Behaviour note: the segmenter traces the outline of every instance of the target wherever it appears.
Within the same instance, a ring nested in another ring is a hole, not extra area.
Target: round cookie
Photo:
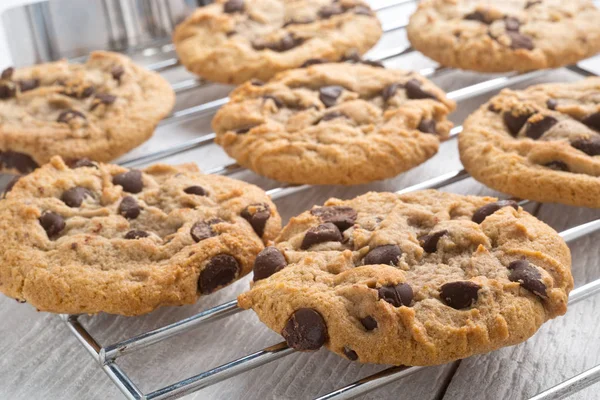
[[[459,147],[461,159],[467,171],[477,180],[494,189],[522,198],[543,202],[553,202],[599,208],[600,202],[600,78],[590,78],[572,83],[557,83],[536,85],[522,91],[504,90],[481,107],[465,121],[463,132],[459,136]]]
[[[239,84],[252,78],[267,80],[280,71],[299,67],[310,58],[321,58],[333,61],[339,60],[353,50],[362,55],[377,42],[382,33],[378,19],[365,2],[358,0],[301,0],[297,1],[277,0],[218,0],[213,4],[199,8],[175,29],[173,40],[177,53],[183,65],[190,71],[212,81]]]
[[[600,52],[600,13],[591,0],[506,0],[493,2],[477,0],[422,0],[411,18],[407,29],[408,37],[414,48],[444,66],[486,72],[524,71],[558,67],[571,64]]]
[[[332,199],[292,219],[276,240],[275,246],[266,249],[256,258],[254,282],[252,289],[238,297],[239,306],[253,309],[264,323],[285,338],[289,346],[297,350],[316,350],[323,345],[347,359],[368,363],[403,365],[435,365],[519,343],[532,336],[544,321],[566,313],[568,294],[573,285],[570,250],[555,231],[523,210],[513,201],[484,197],[464,196],[430,190],[402,195],[372,192],[347,201]]]
[[[447,98],[442,90],[415,72],[392,70],[360,63],[326,63],[283,72],[267,83],[247,82],[231,92],[229,103],[220,109],[213,120],[217,143],[241,165],[269,178],[291,183],[308,184],[358,184],[393,177],[429,159],[437,152],[440,141],[447,138],[453,124],[445,118],[455,107],[455,103]]]
[[[201,174],[193,164],[187,164],[177,167],[158,164],[143,170],[128,170],[120,166],[80,160],[69,167],[60,157],[54,157],[50,162],[14,183],[0,204],[0,291],[20,301],[26,301],[40,310],[61,313],[94,313],[103,312],[126,315],[141,315],[161,306],[193,304],[198,298],[228,284],[250,272],[256,256],[281,229],[281,221],[275,206],[262,190],[252,185],[224,177]]]
[[[8,68],[3,71],[0,78],[0,172],[27,173],[50,160],[51,156],[58,155],[68,159],[88,158],[100,161],[109,161],[127,152],[151,137],[158,122],[169,113],[174,104],[174,94],[169,83],[156,73],[150,72],[135,64],[128,58],[120,54],[107,52],[93,52],[85,64],[70,64],[65,60],[18,69]]]

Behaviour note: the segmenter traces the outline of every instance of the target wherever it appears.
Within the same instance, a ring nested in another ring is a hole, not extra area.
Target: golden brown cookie
[[[297,350],[316,350],[322,346],[349,359],[362,362],[401,365],[429,365],[440,364],[522,342],[534,334],[544,322],[566,312],[568,295],[573,286],[570,252],[563,240],[555,231],[523,210],[515,202],[487,197],[465,196],[434,191],[422,191],[409,194],[369,193],[347,201],[332,199],[292,219],[275,241],[275,246],[266,248],[258,255],[254,267],[254,283],[251,290],[238,296],[240,307],[253,309],[267,326],[284,336],[289,346]]]
[[[447,98],[444,92],[432,83],[416,73],[356,63],[325,63],[281,73],[267,83],[246,82],[231,93],[229,103],[220,109],[213,120],[217,143],[241,165],[269,178],[291,183],[314,184],[358,184],[393,177],[427,160],[437,152],[440,141],[448,137],[452,123],[445,118],[455,107],[455,103]]]
[[[225,177],[201,174],[193,163],[176,167],[158,164],[143,170],[128,170],[120,166],[80,160],[69,167],[57,156],[50,162],[14,183],[0,204],[0,290],[6,295],[31,304],[40,310],[61,313],[94,313],[103,312],[126,315],[137,315],[149,312],[160,306],[191,304],[198,298],[228,284],[250,272],[256,256],[280,230],[281,222],[275,206],[262,190],[252,185]]]
[[[353,50],[362,55],[377,42],[382,32],[378,19],[365,2],[358,0],[342,0],[338,1],[324,0],[218,0],[213,4],[199,8],[174,31],[173,39],[179,58],[188,70],[211,81],[239,84],[252,78],[267,80],[280,71],[300,67],[309,59],[320,58],[336,62]]]
[[[174,94],[169,83],[156,73],[150,72],[135,64],[128,58],[120,54],[107,52],[93,52],[85,64],[70,64],[65,60],[18,69],[10,68],[3,71],[0,80],[0,172],[29,173],[39,165],[49,161],[52,156],[59,155],[67,159],[89,158],[99,161],[109,161],[136,147],[151,136],[158,122],[171,111],[174,103]]]
[[[521,91],[505,90],[482,106],[465,121],[464,128],[459,138],[460,155],[466,170],[476,179],[492,188],[518,197],[544,202],[556,202],[574,205],[600,208],[600,78],[589,78],[573,83],[556,83],[536,85]]]
[[[565,66],[596,54],[600,49],[600,13],[591,0],[511,0],[493,1],[471,0],[423,0],[412,16],[407,29],[409,39],[414,48],[445,66],[487,72],[524,71]]]

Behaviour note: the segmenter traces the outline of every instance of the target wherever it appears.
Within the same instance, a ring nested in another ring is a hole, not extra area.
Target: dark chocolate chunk
[[[357,353],[348,347],[346,346],[343,347],[343,352],[346,357],[350,360],[352,361],[356,361],[358,358],[358,357]]]
[[[337,226],[340,231],[342,232],[353,226],[356,221],[357,213],[353,208],[345,206],[326,206],[324,207],[314,208],[311,210],[311,214],[319,217],[324,222],[330,222]]]
[[[571,146],[591,156],[595,156],[600,155],[600,137],[593,137],[589,139],[577,139],[572,141]]]
[[[208,238],[216,236],[216,233],[212,230],[211,225],[209,220],[209,223],[203,222],[196,222],[192,227],[190,231],[191,236],[193,240],[197,243]]]
[[[43,213],[39,219],[39,222],[46,232],[48,237],[52,238],[58,235],[66,226],[64,218],[58,214],[50,211],[48,211]]]
[[[69,189],[62,194],[61,199],[66,205],[72,208],[80,207],[84,200],[86,196],[91,196],[91,192],[87,189],[82,187],[74,187]]]
[[[421,246],[425,252],[430,253],[434,253],[437,249],[437,245],[441,237],[447,234],[449,230],[441,230],[436,232],[426,235],[419,237],[419,241]]]
[[[547,108],[551,110],[555,110],[558,104],[557,100],[553,99],[548,99],[546,103]]]
[[[69,167],[73,169],[84,167],[92,167],[97,168],[97,165],[93,163],[90,159],[86,158],[81,158],[77,159],[73,159],[68,162]]]
[[[204,188],[200,186],[194,185],[195,186],[190,186],[184,189],[184,192],[187,194],[202,196],[206,196],[209,194],[208,193]]]
[[[504,123],[508,129],[512,136],[516,137],[521,129],[525,124],[529,118],[532,114],[531,113],[514,115],[512,111],[508,111],[503,113],[503,119]]]
[[[135,194],[141,192],[143,188],[142,172],[138,170],[132,170],[113,176],[113,184],[122,186],[123,190],[126,192]]]
[[[16,89],[15,85],[11,82],[5,82],[0,84],[0,99],[8,99],[16,96]]]
[[[338,227],[332,223],[328,222],[309,229],[306,233],[301,244],[301,249],[305,250],[311,247],[312,245],[332,241],[336,242],[340,242],[344,239]]]
[[[519,49],[534,50],[534,46],[533,42],[531,38],[522,34],[518,32],[512,31],[507,31],[506,34],[510,37],[511,41],[510,47],[514,50]]]
[[[389,85],[388,85],[382,90],[381,94],[383,98],[384,101],[386,102],[394,96],[399,88],[403,88],[404,86],[399,83],[393,83]]]
[[[26,80],[22,80],[18,81],[19,87],[21,92],[24,92],[32,90],[37,88],[40,84],[40,80],[38,79],[28,79]]]
[[[520,28],[521,23],[520,22],[517,18],[513,17],[505,17],[504,21],[505,23],[505,29],[508,31],[513,31],[518,32]]]
[[[113,95],[106,93],[99,93],[95,95],[95,99],[96,99],[101,103],[107,105],[113,104],[116,100],[117,97]]]
[[[60,113],[57,119],[57,122],[62,123],[68,123],[75,118],[79,118],[86,119],[85,115],[81,112],[73,109],[69,109]]]
[[[343,14],[344,13],[344,9],[342,7],[339,3],[333,3],[333,4],[326,6],[322,7],[318,12],[318,16],[322,19],[328,19],[335,15]]]
[[[241,212],[241,216],[249,222],[253,229],[259,237],[262,237],[263,235],[266,224],[271,215],[269,205],[265,203],[256,203],[248,206]]]
[[[534,6],[542,3],[542,1],[540,0],[535,0],[531,1],[527,1],[527,2],[524,7],[524,9],[528,9]]]
[[[304,39],[296,37],[289,32],[278,41],[276,42],[271,42],[257,41],[253,42],[253,48],[257,50],[263,50],[267,49],[278,52],[284,52],[296,47],[304,42]]]
[[[478,21],[485,24],[489,24],[485,14],[483,12],[479,11],[474,11],[464,16],[463,19],[466,20]]]
[[[589,127],[598,131],[600,131],[600,112],[596,112],[596,113],[591,114],[583,118],[581,122]]]
[[[499,200],[499,201],[492,203],[487,204],[483,206],[476,210],[472,218],[472,221],[481,224],[486,218],[499,210],[504,207],[512,207],[517,211],[519,207],[517,202],[512,200]]]
[[[436,121],[433,119],[422,119],[419,124],[417,128],[421,132],[433,134],[437,134],[436,127]]]
[[[542,276],[540,272],[526,260],[517,260],[510,263],[508,267],[510,271],[509,280],[513,282],[519,282],[522,287],[541,297],[547,297],[546,288],[545,284],[541,280]]]
[[[205,294],[210,293],[220,287],[228,284],[235,280],[239,273],[240,267],[239,263],[233,256],[226,254],[218,254],[211,259],[201,272],[199,279],[198,286],[200,293]]]
[[[542,119],[535,122],[528,122],[526,126],[525,135],[530,138],[536,140],[540,138],[544,133],[551,129],[554,125],[558,123],[557,119],[551,116],[544,116]]]
[[[326,86],[319,89],[319,98],[326,107],[331,107],[336,105],[338,97],[341,95],[344,89],[343,87],[335,85],[330,86]]]
[[[147,232],[142,230],[132,230],[128,232],[127,232],[124,238],[130,240],[134,240],[147,237],[151,235]]]
[[[409,284],[405,283],[401,283],[397,285],[383,286],[378,289],[379,298],[391,304],[396,307],[406,306],[410,306],[414,296],[412,288]]]
[[[396,266],[399,260],[402,255],[402,252],[399,246],[394,244],[390,244],[386,245],[382,245],[371,249],[363,259],[364,265],[373,265],[382,264],[387,265]]]
[[[253,268],[253,281],[256,281],[267,278],[286,267],[287,266],[287,262],[283,254],[275,247],[267,247],[258,254],[255,260]]]
[[[8,67],[2,71],[0,78],[3,80],[11,80],[15,70],[14,67]]]
[[[458,281],[447,283],[441,286],[440,291],[440,298],[449,306],[456,309],[461,309],[470,307],[473,303],[477,302],[478,296],[478,291],[482,288],[479,285],[470,281]]]
[[[305,68],[310,66],[313,65],[321,64],[330,62],[329,60],[322,58],[313,58],[306,60],[301,66],[301,68]]]
[[[367,316],[365,317],[360,319],[360,321],[363,326],[367,331],[371,331],[377,328],[378,324],[376,320],[371,316]]]
[[[563,171],[568,172],[569,168],[567,164],[561,161],[557,160],[556,161],[552,161],[545,164],[544,165],[545,167],[558,171]]]
[[[118,208],[118,213],[127,219],[136,219],[139,215],[141,211],[141,208],[135,198],[131,196],[125,196],[121,201]]]
[[[112,68],[111,72],[113,79],[114,79],[120,82],[121,79],[125,71],[124,70],[123,66],[117,65]]]
[[[244,11],[244,1],[242,0],[229,0],[223,4],[223,11],[230,14],[235,13],[240,13]]]
[[[310,308],[300,308],[292,314],[286,323],[281,333],[285,339],[289,347],[299,351],[307,351],[318,350],[328,339],[327,327],[325,321],[319,312]]]
[[[263,96],[262,96],[265,101],[268,100],[272,100],[278,109],[284,107],[284,103],[279,99],[276,97],[272,95],[265,95]]]
[[[433,99],[437,100],[437,97],[431,93],[426,91],[422,88],[422,84],[418,79],[412,78],[407,82],[405,86],[407,95],[409,99]]]
[[[264,86],[265,84],[264,82],[258,79],[253,79],[250,81],[251,85],[259,87]]]
[[[0,152],[0,168],[7,169],[15,169],[20,173],[25,174],[29,173],[36,169],[39,165],[34,161],[32,157],[26,154],[9,150],[9,151]]]

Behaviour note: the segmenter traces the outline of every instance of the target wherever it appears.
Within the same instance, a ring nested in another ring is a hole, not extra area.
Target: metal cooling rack
[[[60,315],[70,330],[115,384],[128,399],[174,399],[217,383],[284,357],[295,352],[284,342],[279,343],[151,392],[144,394],[117,363],[119,357],[144,349],[211,322],[242,312],[235,299],[177,322],[127,339],[117,343],[100,345],[80,322],[78,315]],[[410,375],[426,367],[395,366],[369,376],[318,398],[317,400],[334,399],[350,399]],[[494,91],[541,76],[545,71],[536,71],[527,73],[507,75],[462,88],[448,93],[448,97],[459,102],[482,94]],[[600,364],[531,398],[536,400],[561,399],[600,381]],[[216,134],[212,133],[168,148],[123,161],[122,165],[129,167],[145,164],[194,149],[213,142]],[[174,112],[162,121],[161,125],[197,118],[211,114],[228,101],[227,97]],[[398,190],[397,193],[405,193],[417,190],[439,188],[470,178],[465,170],[455,170],[418,184]],[[559,233],[567,243],[600,230],[600,218]],[[569,306],[600,292],[600,279],[572,290],[569,299]],[[166,59],[147,66],[152,70],[163,72],[179,65],[172,45],[165,45],[163,49]],[[308,185],[283,185],[266,192],[274,199],[292,195],[312,186]],[[379,52],[370,58],[379,61],[384,61],[413,52],[412,48],[404,46]],[[173,84],[173,88],[177,94],[211,84],[199,79],[186,79]],[[231,163],[206,171],[215,174],[229,175],[244,170],[238,164]],[[415,2],[415,0],[388,0],[374,10],[380,12],[389,8]],[[423,76],[437,77],[451,70],[442,67],[419,70]],[[406,29],[406,22],[384,26],[384,32],[388,33]],[[575,65],[566,68],[582,76],[593,76],[592,72]],[[458,126],[451,130],[451,139],[455,138],[463,128]]]

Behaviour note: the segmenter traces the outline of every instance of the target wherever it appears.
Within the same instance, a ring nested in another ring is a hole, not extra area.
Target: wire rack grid
[[[100,345],[81,323],[79,315],[60,315],[69,329],[114,383],[128,399],[174,399],[217,383],[284,357],[294,352],[284,341],[151,392],[144,394],[117,363],[119,357],[147,348],[191,330],[218,320],[229,317],[242,311],[234,299],[185,319],[112,344]],[[351,399],[408,376],[426,367],[395,366],[371,375],[318,398],[317,400],[334,399]],[[459,102],[486,93],[491,92],[541,76],[545,71],[536,71],[528,73],[513,74],[491,79],[447,93],[449,97]],[[530,400],[562,399],[600,380],[600,365],[588,370],[534,396]],[[211,133],[170,147],[128,159],[120,164],[129,167],[138,166],[189,151],[213,142],[215,135]],[[222,98],[174,112],[160,123],[164,125],[210,115],[227,102],[228,98]],[[405,193],[417,190],[441,188],[468,178],[468,173],[463,170],[454,170],[423,182],[401,189],[396,193]],[[600,230],[600,218],[559,233],[568,244],[584,236]],[[570,293],[569,304],[574,304],[600,292],[600,279],[576,288]],[[311,187],[310,185],[283,185],[266,191],[274,200],[289,196]],[[410,46],[399,46],[376,54],[369,58],[375,61],[384,61],[413,52]],[[173,84],[173,89],[178,93],[211,85],[199,79],[187,79]],[[151,70],[163,72],[179,65],[179,61],[172,56],[164,60],[147,66]],[[208,173],[228,175],[242,171],[242,167],[233,162],[211,169]],[[375,10],[380,12],[396,6],[415,2],[415,0],[388,0]],[[419,71],[423,76],[436,77],[449,72],[448,68],[438,67]],[[384,33],[396,32],[405,29],[406,22],[384,25]],[[593,76],[593,73],[574,64],[566,68],[582,76]],[[451,140],[463,130],[460,125],[451,130]],[[173,52],[172,46],[163,46],[165,53]],[[524,205],[528,201],[520,201]]]

